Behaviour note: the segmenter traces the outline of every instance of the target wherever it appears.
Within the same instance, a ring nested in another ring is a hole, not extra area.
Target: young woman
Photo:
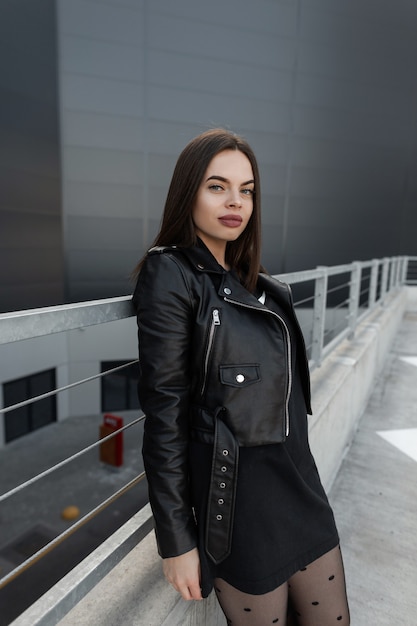
[[[306,412],[311,412],[309,374],[303,337],[295,316],[289,286],[270,277],[260,266],[260,184],[256,158],[245,140],[225,130],[215,129],[198,136],[185,147],[178,160],[168,193],[161,228],[153,246],[139,264],[134,300],[137,311],[141,374],[139,386],[140,403],[146,415],[143,453],[164,575],[185,600],[206,598],[213,587],[228,623],[239,626],[286,625],[289,599],[299,626],[349,625],[343,566],[334,519],[309,448]]]

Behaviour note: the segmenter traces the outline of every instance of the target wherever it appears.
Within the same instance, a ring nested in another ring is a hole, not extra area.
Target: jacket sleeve
[[[154,514],[158,551],[163,558],[181,555],[196,546],[196,528],[190,498],[188,471],[190,362],[190,341],[192,330],[192,305],[188,287],[181,268],[174,257],[166,253],[157,253],[149,255],[141,270],[133,298],[137,313],[140,369],[139,400],[146,417],[144,430],[143,455],[148,482],[150,503]]]

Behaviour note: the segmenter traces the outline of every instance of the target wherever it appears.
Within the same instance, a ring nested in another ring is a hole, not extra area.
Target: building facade
[[[0,35],[4,51],[0,79],[2,110],[0,115],[2,192],[0,202],[1,230],[0,299],[1,311],[130,293],[129,274],[157,231],[167,188],[177,155],[190,138],[204,129],[220,125],[245,135],[259,156],[263,189],[264,263],[272,273],[396,254],[415,253],[417,178],[417,5],[406,0],[258,0],[215,0],[209,4],[188,0],[17,0],[2,4]]]

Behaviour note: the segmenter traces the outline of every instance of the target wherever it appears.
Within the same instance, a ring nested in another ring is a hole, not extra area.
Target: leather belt
[[[215,564],[220,563],[229,555],[231,550],[234,510],[238,470],[239,446],[234,436],[221,418],[221,414],[225,409],[221,408],[216,411],[215,418],[215,426],[210,489],[208,496],[206,527],[206,551]]]

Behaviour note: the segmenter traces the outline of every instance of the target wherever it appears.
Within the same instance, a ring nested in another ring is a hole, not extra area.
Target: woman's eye
[[[221,185],[217,184],[213,184],[209,186],[209,189],[215,191],[221,191],[223,189]]]
[[[254,190],[255,189],[245,188],[241,190],[241,192],[243,195],[247,195],[250,196],[254,194]]]

